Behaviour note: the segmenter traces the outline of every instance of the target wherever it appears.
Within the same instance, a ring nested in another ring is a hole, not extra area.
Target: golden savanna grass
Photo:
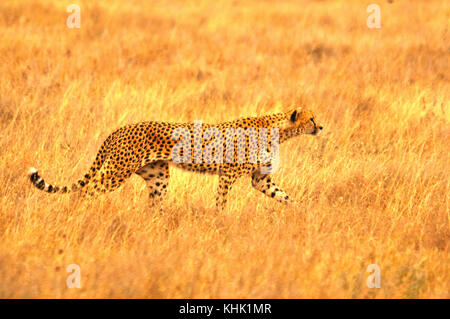
[[[450,3],[446,1],[378,1],[381,8],[381,30],[366,27],[368,1],[99,1],[77,1],[81,8],[81,29],[69,29],[66,25],[68,1],[0,1],[0,298],[79,298],[83,297],[208,298],[449,298],[450,86]],[[119,190],[88,202],[73,195],[50,195],[33,188],[25,175],[30,166],[37,167],[46,181],[60,185],[70,184],[85,174],[102,142],[115,129],[124,124],[147,120],[217,122],[287,110],[293,104],[312,109],[325,128],[321,137],[302,136],[281,145],[281,167],[273,179],[301,204],[294,208],[285,207],[251,188],[249,179],[239,180],[230,193],[227,210],[219,215],[215,209],[217,178],[171,169],[170,190],[163,214],[149,210],[145,182],[135,175]],[[67,266],[74,263],[81,267],[81,288],[66,288]],[[370,264],[377,264],[381,271],[381,289],[369,289],[366,284]]]

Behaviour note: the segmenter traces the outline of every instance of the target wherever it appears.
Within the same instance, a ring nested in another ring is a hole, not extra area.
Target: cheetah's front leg
[[[216,204],[219,211],[223,211],[225,207],[227,200],[227,196],[228,192],[231,190],[233,184],[236,180],[238,176],[237,176],[231,172],[222,172],[219,176],[218,194],[216,198]]]
[[[278,201],[287,204],[292,204],[295,202],[290,199],[288,195],[271,180],[271,176],[267,174],[262,174],[258,172],[252,173],[252,186],[266,195],[277,200]]]

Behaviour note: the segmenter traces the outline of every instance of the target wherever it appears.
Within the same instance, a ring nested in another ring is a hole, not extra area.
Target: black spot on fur
[[[290,122],[295,122],[297,120],[298,116],[296,109],[291,115],[290,120],[292,121]]]

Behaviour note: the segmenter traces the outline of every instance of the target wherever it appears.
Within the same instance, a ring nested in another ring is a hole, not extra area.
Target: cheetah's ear
[[[299,112],[298,114],[297,110],[294,110],[291,115],[290,117],[290,121],[294,123],[295,122],[296,122],[299,116]]]

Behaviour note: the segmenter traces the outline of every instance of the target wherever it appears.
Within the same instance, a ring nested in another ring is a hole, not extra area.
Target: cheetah
[[[150,121],[127,125],[116,130],[108,136],[101,146],[92,165],[87,173],[70,187],[66,186],[62,187],[47,184],[35,168],[31,168],[28,174],[30,181],[35,187],[48,193],[59,193],[80,192],[84,195],[94,195],[112,191],[121,186],[134,172],[145,180],[149,193],[151,206],[162,205],[162,201],[168,190],[169,174],[169,164],[191,171],[219,175],[219,181],[216,199],[216,205],[219,210],[224,210],[227,200],[227,195],[237,179],[243,176],[249,176],[255,189],[280,202],[288,204],[293,202],[287,194],[272,181],[272,174],[277,162],[273,160],[279,144],[301,134],[317,135],[322,129],[312,112],[301,108],[285,112],[258,117],[243,118],[218,124],[178,123]]]

